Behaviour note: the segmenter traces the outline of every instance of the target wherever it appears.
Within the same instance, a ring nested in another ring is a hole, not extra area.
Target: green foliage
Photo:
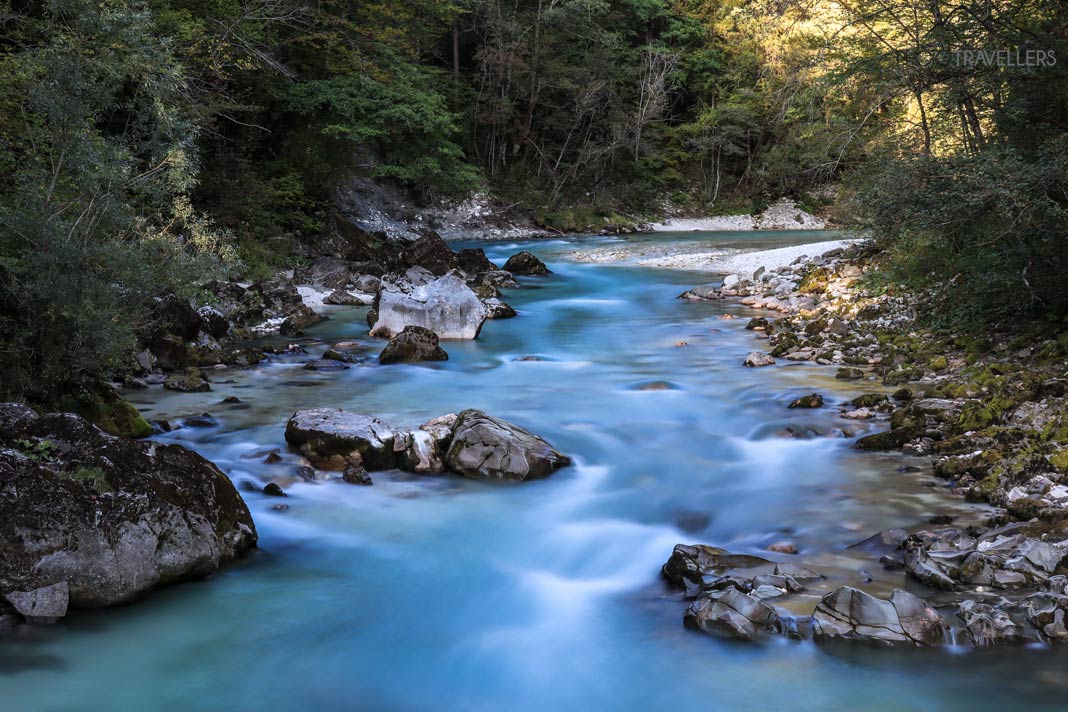
[[[47,462],[56,454],[57,448],[57,444],[50,440],[39,440],[35,441],[31,440],[20,439],[15,441],[16,446],[22,454],[26,456],[29,460],[36,462]]]

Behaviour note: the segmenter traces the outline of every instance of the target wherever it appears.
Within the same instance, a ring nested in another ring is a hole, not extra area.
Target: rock
[[[766,635],[782,635],[786,627],[775,609],[761,600],[757,596],[744,594],[731,586],[720,590],[703,594],[692,602],[684,618],[684,623],[687,627],[700,630],[711,635],[723,636],[750,641]]]
[[[346,370],[350,367],[341,361],[327,358],[310,360],[303,365],[304,370],[310,370],[320,372],[334,372]]]
[[[209,575],[255,546],[256,532],[251,516],[229,478],[201,456],[178,445],[129,440],[109,435],[75,414],[51,414],[0,431],[0,539],[4,548],[0,561],[0,591],[30,591],[59,582],[67,582],[71,607],[98,607],[127,602],[160,585]],[[31,460],[18,450],[29,447],[39,454]]]
[[[48,586],[44,586],[30,591],[12,591],[5,594],[5,598],[26,621],[31,624],[53,624],[66,615],[69,603],[69,585],[65,580]]]
[[[282,462],[283,460],[282,456],[276,451],[272,451],[274,452],[268,453],[264,460],[264,464],[276,464]]]
[[[458,415],[452,431],[452,441],[445,457],[445,463],[449,469],[470,478],[518,481],[545,477],[560,468],[571,464],[570,458],[557,451],[543,439],[515,425],[477,410],[465,410]]]
[[[488,309],[471,289],[454,274],[448,274],[424,285],[403,287],[386,283],[379,295],[376,321],[370,332],[374,336],[389,337],[401,333],[406,326],[418,326],[431,330],[443,339],[473,339],[477,337],[488,314]]]
[[[666,579],[677,587],[684,588],[701,585],[705,577],[711,574],[719,574],[729,569],[747,569],[761,567],[771,567],[773,562],[760,557],[742,554],[734,554],[724,549],[705,545],[689,545],[679,544],[674,547],[671,557],[662,567],[661,572]]]
[[[281,487],[277,483],[271,482],[262,487],[263,494],[276,497],[286,497],[287,495]]]
[[[487,319],[504,319],[516,317],[518,313],[511,306],[494,297],[485,299],[484,302],[488,310]]]
[[[187,417],[182,420],[182,425],[186,427],[200,428],[215,427],[220,425],[219,421],[209,413],[201,413],[203,414]]]
[[[458,416],[455,414],[447,414],[432,419],[420,426],[420,429],[430,434],[438,448],[444,451],[448,446],[452,439],[452,430]]]
[[[343,289],[351,277],[351,265],[346,260],[330,256],[323,256],[314,260],[308,267],[298,270],[294,274],[294,281],[300,284],[305,284],[328,289]]]
[[[443,361],[449,359],[446,351],[440,347],[438,335],[426,328],[408,325],[400,333],[393,337],[380,354],[378,359],[381,364],[406,363],[416,363],[424,361]]]
[[[469,275],[476,275],[487,272],[500,270],[497,266],[488,259],[482,248],[464,248],[459,251],[457,255],[457,263],[460,270]]]
[[[196,338],[202,326],[201,318],[193,308],[188,299],[181,298],[171,293],[166,293],[154,300],[148,320],[137,328],[137,337],[141,347],[150,351],[162,368],[169,369],[181,367],[190,355],[186,343]]]
[[[181,372],[176,372],[169,375],[164,382],[164,388],[170,390],[189,393],[198,392],[206,392],[211,391],[211,387],[200,368],[190,367]]]
[[[342,474],[342,480],[350,484],[365,486],[372,486],[374,482],[364,467],[357,465],[346,467]]]
[[[37,419],[38,415],[33,409],[25,405],[17,403],[8,402],[4,403],[0,403],[0,432],[16,430],[24,426]]]
[[[325,305],[348,306],[368,306],[372,304],[374,300],[373,295],[351,292],[344,289],[337,289],[322,299]]]
[[[921,646],[935,646],[945,641],[945,626],[939,614],[923,600],[902,590],[895,590],[889,601],[879,599],[852,587],[844,586],[824,595],[815,609],[812,620],[813,637],[818,641],[833,638],[872,641],[887,644],[905,644]]]
[[[820,408],[824,406],[824,399],[819,393],[814,393],[809,395],[803,396],[791,402],[788,406],[788,408],[795,409],[797,408],[810,409]]]
[[[301,305],[294,309],[283,321],[279,330],[282,335],[290,336],[294,336],[303,334],[305,329],[313,325],[326,320],[326,317],[314,312],[311,308]]]
[[[552,273],[545,264],[538,258],[528,251],[522,251],[510,257],[503,267],[504,271],[517,275],[523,275],[544,276]]]
[[[1001,644],[1023,642],[1023,636],[1007,612],[993,606],[973,600],[964,600],[958,604],[956,616],[963,624],[968,638],[974,647],[990,647]]]
[[[495,290],[500,288],[520,288],[519,284],[515,279],[511,272],[503,270],[498,270],[483,273],[479,276],[478,283],[480,286],[491,287]],[[496,290],[492,296],[497,296]]]
[[[742,365],[749,367],[763,367],[773,365],[775,364],[775,359],[767,353],[761,352],[750,352],[745,358]]]
[[[841,380],[856,380],[864,378],[864,371],[858,368],[848,367],[838,368],[834,378]]]
[[[877,393],[868,393],[853,399],[850,404],[858,408],[873,408],[887,401],[888,399],[886,395]]]
[[[231,326],[230,322],[222,312],[211,306],[202,306],[196,311],[201,321],[201,325],[204,331],[214,338],[219,339],[224,337],[229,333]]]
[[[431,431],[420,429],[396,434],[393,447],[400,469],[417,474],[434,474],[444,472],[445,468],[440,441]]]
[[[376,418],[333,408],[323,408],[297,411],[288,422],[285,433],[285,440],[307,457],[313,465],[322,469],[342,470],[349,465],[362,464],[370,470],[390,469],[394,466],[393,449],[393,433],[390,427]]]
[[[859,438],[853,446],[858,449],[872,451],[897,449],[922,434],[922,430],[911,427],[901,427]]]
[[[442,238],[436,232],[430,231],[411,243],[402,253],[401,258],[408,267],[420,266],[436,276],[441,276],[458,266],[457,256]]]
[[[773,552],[791,555],[795,555],[799,553],[798,547],[793,542],[787,541],[778,541],[766,547],[767,550]]]

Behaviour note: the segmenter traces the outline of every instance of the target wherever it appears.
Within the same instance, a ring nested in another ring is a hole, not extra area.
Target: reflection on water
[[[299,407],[335,406],[373,414],[401,427],[472,406],[525,425],[575,457],[577,465],[543,481],[500,487],[455,477],[376,473],[373,488],[291,482],[286,513],[271,510],[277,500],[245,493],[261,533],[262,552],[208,581],[162,590],[136,606],[100,613],[77,613],[56,630],[32,630],[28,640],[0,645],[0,699],[12,710],[333,710],[766,709],[991,710],[1024,704],[1053,710],[1068,690],[1064,653],[1036,650],[967,654],[816,647],[810,644],[739,645],[683,631],[681,601],[661,586],[657,572],[675,543],[702,541],[756,554],[773,541],[795,540],[805,563],[832,574],[825,588],[872,578],[876,590],[906,585],[901,572],[887,572],[848,546],[885,527],[918,525],[936,513],[977,517],[930,483],[930,472],[895,473],[901,458],[855,453],[841,433],[868,426],[835,418],[834,410],[796,411],[784,408],[796,396],[819,389],[832,404],[853,397],[861,386],[836,382],[832,370],[801,363],[760,370],[740,368],[741,359],[757,345],[742,319],[720,320],[723,312],[751,313],[735,304],[692,304],[673,298],[703,275],[578,264],[563,259],[574,240],[522,244],[547,260],[556,274],[505,294],[521,317],[487,324],[477,342],[445,342],[451,360],[426,366],[377,367],[361,309],[335,308],[306,344],[310,356],[281,358],[255,369],[215,371],[212,394],[131,393],[149,417],[174,419],[208,410],[221,422],[214,428],[183,428],[163,437],[202,451],[238,482],[290,477],[299,460],[283,446],[283,423]],[[369,341],[368,362],[339,373],[314,373],[300,367],[333,340],[355,338]],[[799,236],[756,233],[721,238],[771,246]],[[521,245],[486,245],[498,264]],[[286,459],[277,465],[262,464],[265,453],[278,447]],[[813,434],[808,440],[781,437],[786,426]],[[244,401],[238,407],[219,404],[229,394]]]

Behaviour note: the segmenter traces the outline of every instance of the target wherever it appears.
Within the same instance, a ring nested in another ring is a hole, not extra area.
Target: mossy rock
[[[948,361],[945,356],[940,355],[932,359],[929,364],[930,368],[935,371],[942,371],[948,368]]]
[[[903,428],[896,428],[883,432],[863,437],[857,440],[854,446],[858,449],[872,451],[891,450],[899,448],[908,442],[922,434],[922,428],[905,427]]]
[[[1049,461],[1058,472],[1064,473],[1068,473],[1068,450],[1060,450],[1048,456]]]
[[[799,408],[806,409],[814,409],[824,407],[824,399],[819,393],[813,393],[796,399],[789,404],[787,408],[795,409]]]
[[[858,368],[852,367],[843,367],[838,369],[835,375],[835,378],[841,380],[856,380],[864,378],[864,371]]]
[[[79,394],[73,403],[65,403],[64,407],[88,420],[110,434],[132,438],[146,437],[152,434],[152,427],[141,415],[133,405],[109,389],[102,387],[100,389],[86,390]]]
[[[817,267],[807,274],[801,281],[797,290],[802,294],[815,294],[825,292],[830,278],[830,274],[826,268],[822,267]]]
[[[885,394],[869,393],[870,394],[865,394],[853,399],[850,404],[858,408],[863,407],[871,408],[875,407],[889,400]]]
[[[109,493],[114,492],[114,488],[108,480],[104,471],[98,467],[80,467],[66,474],[71,480],[89,485],[98,493]]]

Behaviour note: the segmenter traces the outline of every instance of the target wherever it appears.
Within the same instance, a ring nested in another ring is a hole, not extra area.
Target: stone
[[[562,467],[570,465],[571,459],[553,448],[548,442],[518,426],[476,410],[465,410],[458,415],[452,430],[452,440],[444,459],[446,466],[452,471],[474,479],[521,481],[545,477]]]
[[[858,368],[850,367],[844,367],[838,369],[835,375],[835,378],[841,380],[855,380],[864,378],[864,371]]]
[[[75,414],[47,414],[0,432],[0,541],[4,542],[0,565],[0,591],[31,591],[63,581],[68,585],[70,606],[77,608],[108,606],[128,602],[161,585],[206,576],[255,547],[257,535],[250,513],[229,478],[209,461],[180,445],[113,437]],[[41,451],[47,442],[47,454],[31,459],[18,452],[28,447]]]
[[[824,407],[824,399],[819,393],[814,393],[809,395],[803,396],[791,402],[788,406],[788,408],[795,409],[799,408],[806,409],[814,409]]]
[[[358,465],[346,467],[342,474],[342,480],[350,484],[365,486],[369,486],[373,485],[373,481],[371,477],[363,466]]]
[[[521,275],[544,276],[552,273],[545,264],[538,258],[528,251],[522,251],[511,256],[506,262],[503,268],[506,272],[517,275]]]
[[[327,317],[321,315],[315,312],[309,307],[302,304],[294,308],[290,314],[286,316],[280,326],[279,331],[282,335],[291,336],[297,336],[303,334],[305,329],[311,326],[326,320]]]
[[[482,248],[463,248],[457,254],[457,263],[460,270],[469,275],[476,275],[487,272],[500,270],[497,266],[489,260]]]
[[[297,449],[317,467],[330,470],[343,470],[348,465],[362,464],[372,471],[392,468],[394,464],[393,449],[394,434],[391,428],[379,419],[334,408],[321,408],[297,411],[289,420],[285,432],[285,439],[292,446]]]
[[[742,365],[749,367],[763,367],[773,365],[775,364],[775,359],[767,353],[761,352],[750,352],[745,358]]]
[[[488,314],[488,309],[473,291],[456,275],[448,274],[424,285],[416,286],[385,283],[379,295],[376,311],[376,320],[371,330],[373,336],[390,337],[401,333],[406,326],[418,326],[431,330],[443,339],[476,339]]]
[[[168,376],[164,383],[164,388],[170,390],[187,393],[202,392],[206,392],[211,391],[211,386],[200,368],[191,367],[182,371],[173,373]]]
[[[743,554],[735,554],[721,548],[701,544],[693,545],[680,544],[675,546],[671,556],[661,569],[662,575],[675,586],[682,588],[693,586],[700,586],[705,577],[711,574],[720,574],[729,569],[747,569],[772,566],[773,562],[761,557]]]
[[[69,586],[66,580],[54,584],[38,588],[31,591],[12,591],[5,594],[5,598],[28,623],[45,625],[54,624],[66,615],[69,603]]]
[[[413,267],[418,266],[427,270],[435,276],[440,276],[459,266],[457,256],[437,232],[429,231],[403,249],[401,257],[405,264]]]
[[[488,311],[487,319],[502,319],[513,318],[518,315],[514,308],[495,297],[484,299],[484,303]]]
[[[817,606],[812,618],[813,637],[818,641],[836,638],[870,641],[891,645],[901,644],[921,646],[934,646],[945,642],[945,626],[940,616],[928,603],[905,591],[895,589],[889,601],[877,598],[855,588],[843,586],[823,596]]]
[[[335,372],[349,369],[348,365],[342,361],[326,358],[321,359],[314,359],[307,362],[303,365],[304,370],[308,370],[320,372]]]
[[[214,338],[219,339],[224,337],[229,333],[231,326],[229,321],[223,313],[213,306],[202,306],[196,311],[201,321],[201,328]]]
[[[262,490],[263,494],[276,497],[286,497],[287,495],[281,487],[281,486],[274,482],[270,482],[263,487]]]
[[[433,433],[423,429],[396,433],[394,440],[394,451],[396,453],[399,469],[418,474],[437,474],[445,471],[441,446],[441,442]]]
[[[778,541],[766,547],[767,550],[772,552],[791,555],[795,555],[799,553],[799,549],[793,542],[787,541]]]
[[[294,281],[300,284],[306,284],[328,289],[339,289],[344,288],[351,278],[351,265],[346,260],[330,256],[323,256],[315,259],[308,267],[298,270],[294,274]]]
[[[696,629],[711,635],[723,636],[743,640],[752,641],[767,635],[782,635],[785,631],[785,627],[776,610],[755,595],[746,595],[731,586],[718,591],[714,591],[702,595],[692,602],[684,618],[684,624],[689,628]]]
[[[448,353],[440,347],[438,335],[429,329],[423,327],[408,325],[400,333],[393,337],[380,354],[378,359],[380,364],[409,363],[416,363],[424,361],[444,361],[448,359]]]
[[[323,298],[323,303],[327,305],[342,306],[368,306],[373,304],[374,296],[369,294],[353,292],[343,289],[336,289]]]
[[[967,636],[972,645],[980,648],[1020,642],[1024,639],[1019,629],[1007,612],[999,608],[973,600],[964,600],[958,604],[956,616],[963,624]]]

